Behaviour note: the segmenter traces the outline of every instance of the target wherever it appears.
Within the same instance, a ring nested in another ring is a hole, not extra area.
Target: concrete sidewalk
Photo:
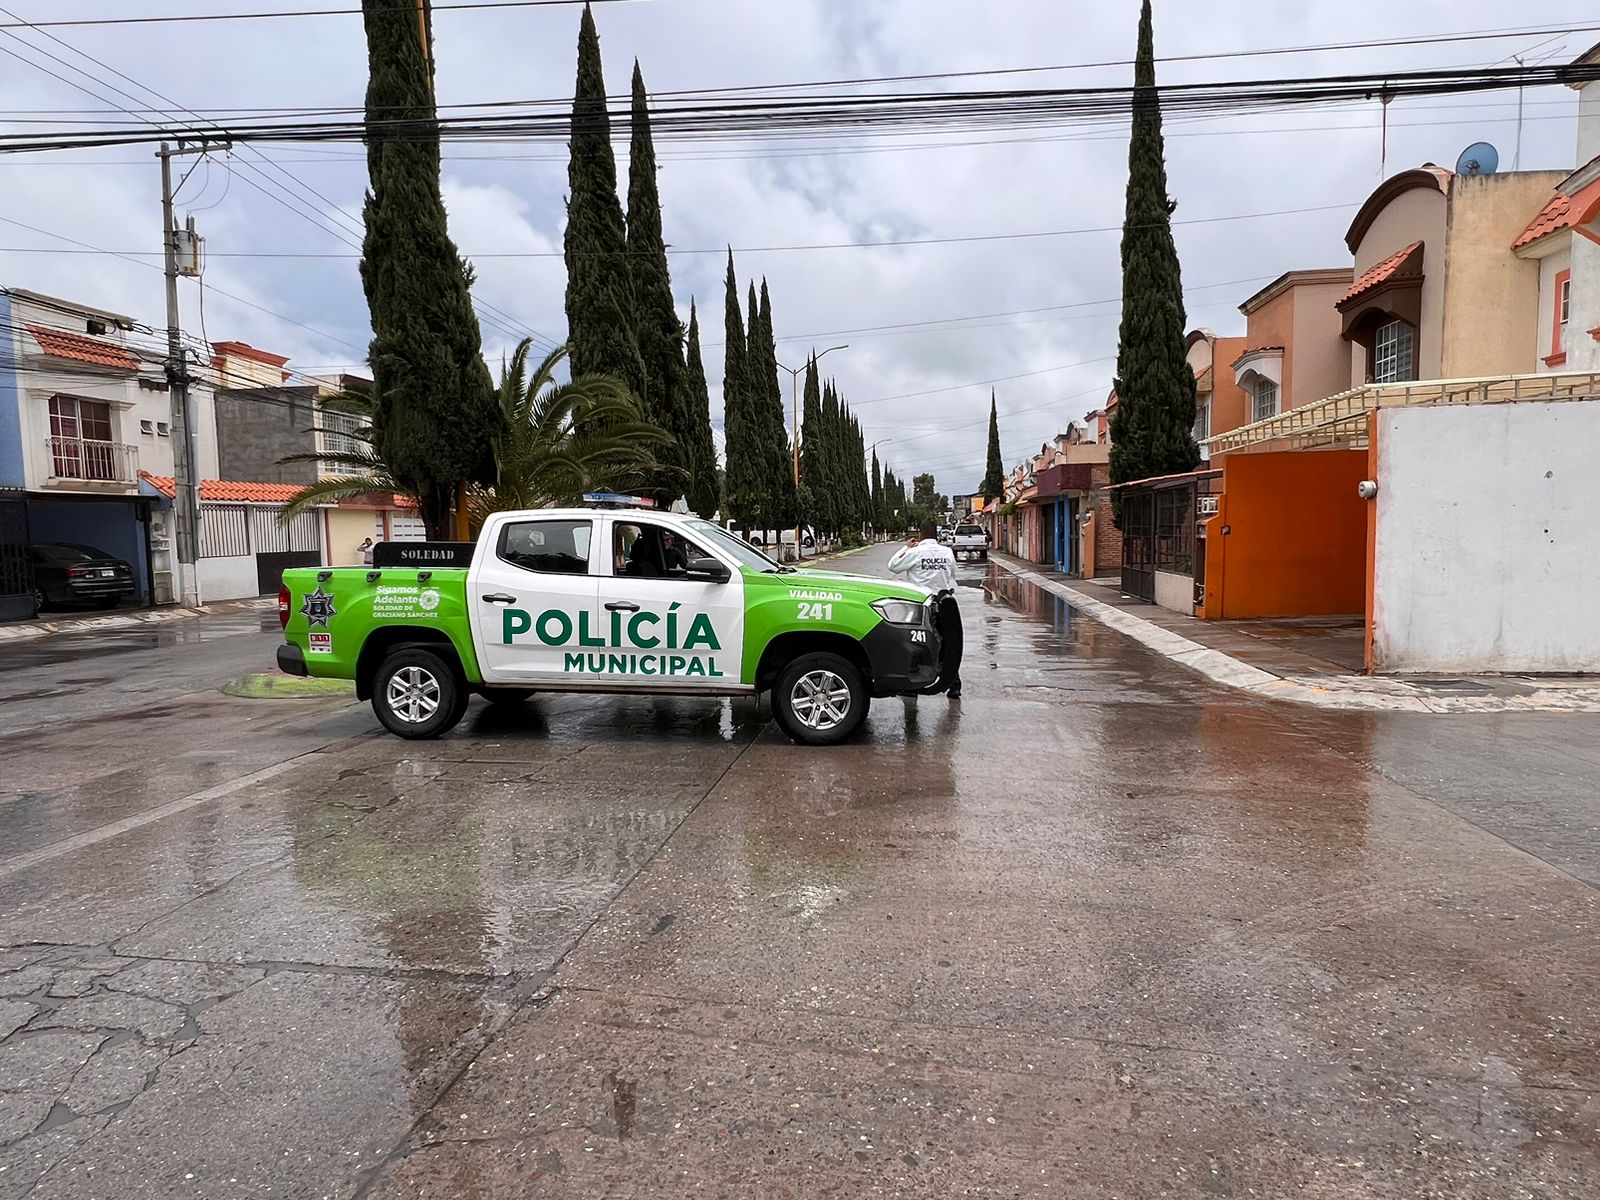
[[[167,606],[80,616],[62,615],[51,618],[0,625],[0,644],[58,634],[94,632],[151,626],[213,615],[272,609],[277,601],[273,596],[226,601],[195,607]]]
[[[1361,629],[1346,620],[1208,622],[1123,596],[1114,582],[1073,579],[1001,553],[991,553],[991,561],[1001,568],[1071,603],[1074,607],[1153,650],[1220,683],[1271,698],[1334,709],[1458,713],[1535,711],[1600,712],[1600,679],[1525,676],[1423,677],[1368,676],[1361,672]]]

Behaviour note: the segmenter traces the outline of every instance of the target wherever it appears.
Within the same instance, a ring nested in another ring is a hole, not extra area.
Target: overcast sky
[[[1111,381],[1118,315],[1118,235],[1126,167],[1125,120],[1038,131],[701,142],[657,138],[664,219],[680,313],[699,301],[715,423],[720,426],[723,246],[733,244],[740,278],[769,279],[781,360],[800,363],[810,348],[849,342],[825,362],[885,460],[904,476],[932,469],[943,492],[969,491],[981,476],[991,380],[1000,401],[1002,449],[1008,466],[1103,400]],[[637,55],[650,91],[1097,63],[1131,58],[1138,10],[1134,0],[1092,4],[1043,0],[643,0],[596,7],[608,86],[623,96]],[[1191,325],[1241,333],[1237,303],[1286,269],[1349,265],[1342,237],[1354,210],[1381,178],[1377,104],[1167,122],[1169,187],[1178,204],[1176,228]],[[354,257],[248,257],[265,254],[354,255],[365,170],[359,146],[267,148],[297,185],[249,154],[196,171],[180,197],[208,239],[204,332],[287,354],[301,371],[359,368],[370,335]],[[25,29],[0,33],[0,74],[6,131],[104,123],[109,106],[44,73],[43,67],[133,108],[110,84],[162,106],[149,87],[194,110],[361,104],[367,70],[359,16],[52,29],[66,46]],[[500,312],[483,331],[491,366],[521,332],[563,338],[564,144],[446,144],[444,182],[453,237],[478,268],[478,297]],[[1528,26],[1557,20],[1556,10],[1526,10],[1499,0],[1346,0],[1342,3],[1156,0],[1157,58]],[[110,251],[159,250],[159,185],[151,147],[0,157],[0,217]],[[442,12],[434,18],[440,104],[571,97],[578,7]],[[1570,60],[1600,36],[1592,33],[1160,64],[1159,82],[1292,77],[1495,63],[1516,53]],[[13,223],[0,226],[0,281],[165,323],[157,260],[16,251],[66,244]],[[1429,159],[1448,166],[1471,141],[1494,141],[1510,170],[1517,141],[1515,93],[1397,102],[1390,109],[1388,174]],[[0,0],[20,20],[356,6],[350,0]],[[1553,87],[1525,95],[1519,164],[1525,169],[1572,167],[1575,92]],[[915,89],[1111,85],[1131,79],[1129,66],[907,84]],[[856,242],[1106,229],[1110,231],[880,249]],[[184,325],[199,332],[198,289],[185,284]],[[31,43],[94,76],[88,81],[22,43]],[[294,325],[219,295],[224,292],[300,322]],[[614,130],[625,188],[627,129]],[[840,249],[753,250],[824,243]]]

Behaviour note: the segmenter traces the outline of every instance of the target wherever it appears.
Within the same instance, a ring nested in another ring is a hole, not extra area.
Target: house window
[[[336,409],[324,408],[321,413],[321,422],[325,453],[340,455],[355,455],[365,449],[360,440],[354,436],[363,423],[357,415]]]
[[[1397,319],[1380,326],[1376,331],[1374,341],[1372,378],[1375,383],[1410,382],[1416,378],[1415,366],[1414,331],[1408,323]]]
[[[1258,377],[1254,384],[1252,421],[1264,420],[1278,415],[1279,388],[1277,383],[1263,377]]]
[[[1193,428],[1193,436],[1198,443],[1211,435],[1211,417],[1209,401],[1197,402],[1195,422]]]
[[[1558,276],[1556,303],[1556,334],[1552,354],[1564,354],[1566,349],[1566,334],[1570,316],[1571,284],[1570,270]]]
[[[49,405],[50,442],[52,457],[52,474],[58,478],[98,480],[118,480],[116,453],[118,448],[112,440],[111,410],[108,403],[60,395],[50,398]]]

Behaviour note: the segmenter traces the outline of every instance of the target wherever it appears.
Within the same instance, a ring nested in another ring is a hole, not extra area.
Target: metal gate
[[[32,568],[32,553],[25,494],[19,489],[0,489],[0,620],[26,620],[34,615],[34,588]]]
[[[1125,594],[1153,603],[1155,598],[1156,532],[1156,491],[1148,489],[1129,488],[1123,492],[1121,502],[1121,527],[1123,535],[1123,552],[1121,572],[1121,591]]]

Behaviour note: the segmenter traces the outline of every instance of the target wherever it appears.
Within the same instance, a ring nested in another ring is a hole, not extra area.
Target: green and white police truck
[[[939,650],[929,592],[885,579],[782,566],[711,521],[648,510],[553,509],[495,514],[474,543],[381,543],[371,567],[290,569],[284,572],[278,610],[287,641],[277,652],[278,667],[289,674],[352,679],[387,730],[406,738],[434,737],[457,725],[473,692],[493,702],[519,701],[536,691],[750,697],[770,690],[774,716],[790,737],[810,745],[840,742],[861,727],[871,697],[924,692],[937,683]]]

